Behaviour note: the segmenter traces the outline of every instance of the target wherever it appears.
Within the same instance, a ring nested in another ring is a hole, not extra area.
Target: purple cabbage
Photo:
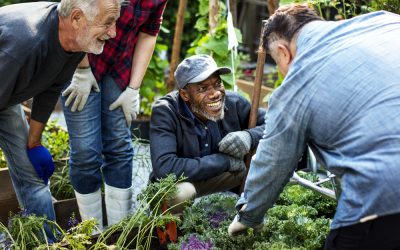
[[[222,222],[226,220],[227,219],[229,215],[226,212],[222,211],[217,211],[213,213],[211,213],[207,216],[210,222],[210,224],[212,228],[218,228]]]
[[[211,250],[213,246],[211,240],[207,241],[203,241],[197,238],[196,235],[192,234],[193,235],[190,235],[187,241],[188,242],[183,242],[181,246],[181,250]]]

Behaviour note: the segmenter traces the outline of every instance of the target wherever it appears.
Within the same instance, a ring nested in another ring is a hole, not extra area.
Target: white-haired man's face
[[[116,22],[120,15],[120,0],[98,0],[98,7],[99,9],[98,14],[94,17],[84,15],[83,19],[85,19],[80,26],[77,36],[76,41],[81,50],[88,53],[98,54],[102,53],[105,43],[108,39],[116,37]]]

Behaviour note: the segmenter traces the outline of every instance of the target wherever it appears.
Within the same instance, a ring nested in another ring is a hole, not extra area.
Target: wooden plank
[[[251,101],[253,98],[253,93],[254,83],[252,82],[241,79],[237,79],[237,84],[238,88],[245,92],[245,93],[249,94]],[[264,97],[269,94],[272,93],[274,89],[269,87],[263,86],[261,86],[261,89],[259,102],[259,106],[262,107],[266,108],[267,104],[267,102],[263,102]]]
[[[9,173],[8,168],[3,168],[5,169],[0,169],[0,221],[5,225],[7,225],[10,212],[17,213],[20,209],[12,183]]]

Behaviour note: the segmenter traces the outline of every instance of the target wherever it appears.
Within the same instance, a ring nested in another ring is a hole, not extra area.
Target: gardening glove
[[[229,173],[230,172],[241,172],[245,170],[246,168],[245,162],[241,159],[238,159],[234,157],[229,157],[230,163]]]
[[[48,179],[50,178],[54,171],[55,167],[50,153],[44,146],[40,145],[32,148],[28,148],[27,151],[28,157],[34,168],[39,177],[44,181],[45,185],[49,184],[48,183]]]
[[[130,126],[133,119],[135,119],[138,113],[139,113],[140,103],[139,89],[135,89],[128,87],[121,94],[116,101],[111,104],[109,108],[111,111],[119,107],[121,107],[126,119],[128,126]]]
[[[251,145],[252,140],[250,135],[249,132],[245,131],[239,131],[235,132],[232,132],[227,134],[218,144],[220,152],[225,153],[236,158],[241,159],[249,152]]]
[[[88,68],[77,68],[73,76],[71,83],[67,89],[63,91],[62,96],[69,96],[65,103],[65,106],[69,106],[72,101],[74,101],[70,111],[75,112],[76,110],[81,111],[86,103],[91,90],[92,89],[97,92],[101,91],[100,90],[96,80],[92,72],[90,67]]]

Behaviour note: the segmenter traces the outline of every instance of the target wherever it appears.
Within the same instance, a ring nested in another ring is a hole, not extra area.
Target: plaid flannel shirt
[[[128,86],[131,76],[132,60],[139,32],[150,34],[155,36],[159,32],[162,20],[162,15],[168,0],[128,0],[127,3],[122,5],[120,18],[117,20],[116,29],[117,34],[115,38],[107,41],[105,45],[102,53],[98,55],[88,54],[89,59],[93,74],[98,82],[102,80],[106,75],[110,75],[116,82],[123,91]]]

